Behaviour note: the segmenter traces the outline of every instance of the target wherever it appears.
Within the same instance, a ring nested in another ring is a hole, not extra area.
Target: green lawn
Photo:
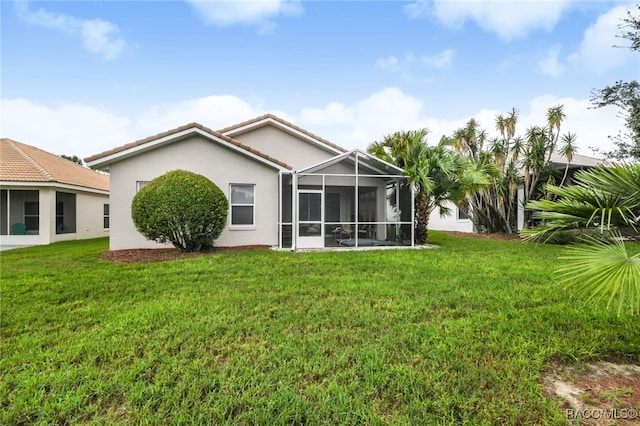
[[[430,231],[440,249],[311,253],[272,252],[267,250],[219,253],[204,257],[152,264],[113,264],[99,259],[99,253],[108,249],[106,239],[62,243],[4,252],[0,255],[2,348],[0,392],[2,424],[397,424],[563,424],[565,420],[556,403],[546,399],[538,382],[552,359],[572,363],[605,358],[640,360],[640,330],[638,317],[623,316],[569,297],[552,278],[562,247],[511,242],[461,239]]]

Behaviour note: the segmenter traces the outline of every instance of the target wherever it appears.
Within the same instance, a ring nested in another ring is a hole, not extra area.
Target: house
[[[109,235],[109,176],[95,171],[35,147],[2,137],[0,141],[0,246],[14,246],[47,244],[58,241],[101,237]]]
[[[446,205],[450,208],[450,214],[446,216],[441,215],[439,209],[435,209],[430,216],[429,225],[429,229],[448,231],[469,232],[467,233],[477,232],[472,222],[466,214],[455,204],[451,202]],[[562,175],[567,169],[567,178],[566,183],[570,183],[574,174],[580,170],[591,168],[604,163],[604,161],[599,159],[583,155],[575,154],[570,162],[565,157],[555,151],[551,157],[551,163]],[[517,229],[520,232],[524,227],[524,188],[521,184],[518,190]]]
[[[215,243],[220,246],[265,245],[286,249],[321,248],[333,246],[351,246],[413,244],[413,216],[411,206],[402,213],[400,205],[412,206],[413,193],[407,184],[402,170],[359,150],[349,151],[274,115],[268,114],[216,131],[195,122],[85,158],[90,167],[110,172],[111,181],[111,250],[167,247],[148,240],[137,231],[131,217],[131,204],[136,192],[149,181],[171,170],[182,169],[201,174],[215,183],[225,194],[230,203],[227,225]]]

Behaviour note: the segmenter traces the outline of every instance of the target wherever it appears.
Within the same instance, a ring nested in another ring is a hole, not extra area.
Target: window
[[[61,201],[57,201],[56,204],[56,233],[61,233],[63,229],[64,225],[64,203]]]
[[[110,224],[109,220],[110,210],[110,205],[108,204],[103,204],[103,228],[105,229],[109,229]]]
[[[255,222],[255,199],[254,195],[255,189],[255,185],[249,184],[231,184],[230,188],[231,196],[231,201],[230,205],[231,211],[231,226],[237,226],[241,227],[254,226]]]
[[[457,207],[457,219],[460,220],[468,220],[470,219],[468,215],[459,207],[462,205],[458,204]]]
[[[35,201],[25,201],[24,206],[24,220],[26,227],[27,231],[39,231],[39,202]]]
[[[138,192],[150,181],[136,181],[136,192]]]

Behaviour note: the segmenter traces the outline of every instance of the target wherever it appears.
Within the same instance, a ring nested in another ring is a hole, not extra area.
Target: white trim
[[[298,241],[297,247],[308,249],[313,248],[324,248],[325,243],[324,220],[325,199],[324,180],[323,182],[322,189],[318,190],[304,189],[297,189],[296,198],[299,205],[299,198],[301,193],[308,194],[320,194],[320,220],[306,221],[300,221],[298,216],[297,220],[296,237]],[[306,223],[311,224],[320,223],[320,234],[316,236],[299,236],[299,224],[304,224]],[[311,243],[319,243],[316,245]],[[298,210],[298,214],[299,216],[299,208]]]
[[[322,161],[311,166],[299,170],[299,174],[309,174],[313,173],[313,170],[319,168],[326,167],[330,165],[338,163],[344,159],[348,158],[350,155],[355,154],[356,158],[359,156],[363,156],[368,160],[381,163],[387,167],[389,167],[393,170],[395,170],[400,174],[396,175],[391,175],[381,174],[380,177],[385,176],[404,176],[404,170],[392,164],[364,152],[359,149],[355,149],[350,151]],[[374,169],[376,169],[372,166],[366,166]]]
[[[253,153],[223,139],[215,135],[205,131],[197,127],[191,127],[182,131],[174,133],[170,135],[144,143],[92,161],[87,162],[87,166],[94,168],[100,168],[133,156],[183,139],[195,133],[252,159],[281,171],[286,171],[288,169],[259,155]]]
[[[233,183],[229,183],[229,215],[229,223],[228,221],[229,230],[256,230],[256,184],[252,183],[241,183],[235,182]],[[249,186],[253,188],[253,204],[234,204],[237,206],[250,206],[253,208],[252,213],[253,215],[252,220],[252,224],[247,224],[241,225],[232,223],[232,213],[234,205],[232,202],[232,186]]]
[[[75,185],[59,183],[60,182],[36,182],[14,181],[0,181],[0,186],[4,189],[14,189],[18,187],[30,187],[28,188],[36,187],[55,188],[72,190],[76,191],[93,193],[103,195],[109,195],[109,190],[103,190],[92,188]]]
[[[150,180],[136,180],[136,193],[138,193],[144,186],[150,182]]]
[[[278,248],[282,250],[282,232],[283,228],[282,217],[282,203],[283,205],[282,196],[283,198],[282,189],[282,182],[283,184],[282,172],[278,172],[278,188],[277,192],[278,212]]]
[[[292,200],[292,245],[291,250],[297,250],[298,222],[297,212],[298,210],[298,195],[297,197],[298,189],[298,176],[295,170],[292,174],[292,194],[291,192]]]

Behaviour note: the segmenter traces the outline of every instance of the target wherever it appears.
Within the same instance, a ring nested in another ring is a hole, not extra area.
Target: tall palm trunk
[[[415,243],[419,244],[423,244],[427,243],[429,218],[432,210],[431,199],[425,191],[421,191],[417,198],[415,236]]]

